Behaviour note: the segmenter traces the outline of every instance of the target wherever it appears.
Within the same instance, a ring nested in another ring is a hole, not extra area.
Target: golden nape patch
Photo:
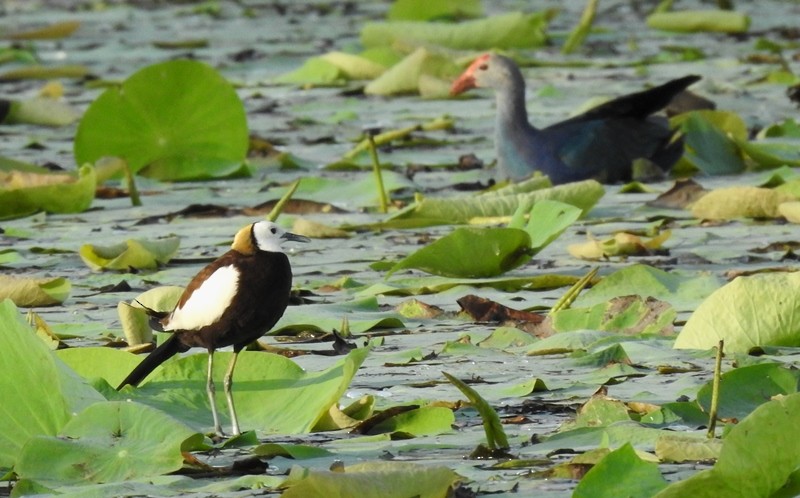
[[[254,254],[256,251],[252,233],[253,229],[253,224],[251,224],[239,230],[235,236],[231,248],[242,254]]]

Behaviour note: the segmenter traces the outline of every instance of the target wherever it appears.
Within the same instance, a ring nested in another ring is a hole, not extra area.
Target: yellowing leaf
[[[131,269],[155,269],[159,265],[167,263],[177,250],[180,242],[178,237],[173,236],[151,241],[139,239],[130,239],[124,242],[110,246],[98,246],[91,244],[84,244],[79,251],[81,258],[92,270],[118,270],[127,271]]]
[[[704,31],[734,33],[747,32],[751,19],[746,15],[740,12],[725,10],[687,10],[685,11],[663,12],[654,13],[647,18],[648,27],[661,30],[680,32],[695,32]]]
[[[63,101],[48,97],[34,97],[34,98],[13,102],[10,111],[5,118],[3,122],[7,124],[16,124],[20,123],[41,125],[48,126],[65,126],[77,120],[80,115],[79,112],[67,103]]]
[[[53,278],[31,278],[6,275],[0,275],[0,300],[11,299],[18,307],[38,307],[60,304],[70,295],[71,285],[67,279],[61,277]]]
[[[6,39],[14,40],[57,39],[64,38],[69,36],[80,27],[80,21],[74,20],[57,22],[45,27],[13,33],[5,36]]]
[[[792,201],[790,202],[786,202],[779,204],[778,209],[780,215],[787,219],[790,223],[800,224],[800,201]]]
[[[291,232],[301,235],[307,236],[313,238],[350,238],[350,234],[343,230],[302,218],[295,219]]]
[[[702,197],[692,206],[692,215],[699,219],[722,220],[729,220],[739,218],[774,218],[780,216],[778,206],[784,202],[795,200],[791,195],[771,189],[745,186],[737,186],[713,190]]]
[[[603,240],[596,239],[590,234],[587,235],[588,241],[584,243],[574,244],[568,246],[568,251],[572,256],[583,259],[595,260],[613,256],[630,255],[639,255],[648,254],[653,250],[661,248],[663,244],[671,235],[671,230],[666,230],[651,239],[644,239],[640,237],[629,233],[623,232],[616,233],[613,237]]]
[[[324,54],[321,58],[339,68],[349,79],[356,80],[370,80],[377,77],[385,71],[386,67],[371,61],[363,57],[342,52],[335,51]]]
[[[456,76],[458,70],[457,66],[446,57],[432,52],[424,48],[419,48],[400,62],[392,67],[365,87],[364,92],[371,95],[391,95],[418,92],[420,85],[420,79],[422,75],[437,77],[448,75]]]
[[[8,171],[0,171],[0,217],[8,217],[25,215],[42,210],[54,213],[71,213],[84,211],[91,205],[95,192],[96,180],[94,168],[90,165],[84,165],[79,170],[78,175],[61,173],[41,173],[12,170]]]

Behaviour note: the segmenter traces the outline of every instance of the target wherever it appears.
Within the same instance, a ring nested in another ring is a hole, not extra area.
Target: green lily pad
[[[288,307],[281,318],[270,333],[271,335],[284,334],[291,330],[308,331],[308,330],[330,332],[334,329],[341,330],[342,320],[347,317],[350,332],[357,334],[363,333],[376,328],[398,328],[404,326],[402,319],[397,313],[389,312],[381,312],[377,299],[373,296],[369,296],[343,303],[315,304]]]
[[[154,240],[130,239],[124,242],[110,246],[99,246],[91,244],[82,245],[79,252],[81,258],[93,271],[106,270],[113,270],[130,271],[130,269],[143,270],[151,270],[167,263],[177,251],[181,240],[177,237],[173,236]]]
[[[635,264],[616,271],[602,278],[599,283],[580,295],[572,305],[576,307],[587,307],[608,302],[615,297],[629,295],[639,295],[645,297],[651,297],[668,302],[681,311],[693,309],[704,299],[720,287],[721,283],[719,279],[713,275],[702,275],[688,274],[677,271],[668,272],[647,265]]]
[[[416,409],[403,412],[396,415],[374,426],[368,433],[371,435],[385,433],[402,433],[417,436],[442,434],[452,432],[452,426],[455,422],[455,417],[452,410],[445,407],[429,406],[425,406]]]
[[[780,140],[773,139],[769,140],[752,141],[744,140],[736,140],[739,147],[754,161],[762,168],[777,168],[786,165],[794,167],[800,166],[800,142],[796,139],[790,141],[786,139]]]
[[[798,375],[796,371],[789,369],[778,363],[763,363],[734,369],[721,375],[720,384],[718,417],[724,419],[743,419],[767,400],[776,395],[795,394],[798,390]],[[706,412],[710,411],[712,392],[712,383],[708,382],[698,391],[697,400]]]
[[[42,210],[53,213],[73,213],[82,212],[89,208],[95,196],[96,182],[95,169],[90,165],[85,165],[78,169],[77,175],[66,173],[39,173],[24,171],[0,171],[0,218],[17,217],[31,214]]]
[[[590,469],[577,485],[572,495],[573,498],[616,498],[622,496],[651,496],[667,486],[667,482],[661,474],[656,463],[646,462],[639,457],[629,442],[609,453]]]
[[[800,463],[800,449],[792,435],[800,432],[800,394],[792,394],[764,403],[738,424],[733,427],[724,439],[718,461],[712,469],[702,471],[684,480],[672,484],[657,494],[654,498],[714,498],[722,496],[733,498],[745,498],[757,496],[774,496],[777,491],[791,480]]]
[[[240,424],[246,430],[255,430],[271,433],[292,434],[307,433],[326,415],[333,404],[337,403],[369,352],[369,348],[358,348],[323,371],[307,372],[291,360],[271,353],[243,351],[239,356],[236,366],[232,391]],[[212,421],[206,390],[207,354],[193,354],[182,358],[169,360],[151,374],[139,388],[125,387],[119,395],[158,408],[197,430],[207,431],[212,429]],[[214,378],[220,387],[232,353],[217,352],[214,356]],[[222,424],[229,424],[228,411],[224,396],[216,396]]]
[[[103,400],[102,396],[81,379],[50,351],[45,343],[37,337],[22,319],[19,310],[9,299],[0,302],[0,352],[0,373],[0,389],[3,393],[3,401],[0,405],[0,423],[4,429],[0,433],[0,469],[13,467],[20,457],[21,450],[31,438],[38,436],[55,436],[70,419],[73,413],[80,411],[90,404]]]
[[[59,432],[59,437],[37,436],[26,443],[15,466],[15,470],[21,477],[36,481],[53,481],[74,483],[91,482],[109,482],[169,473],[181,469],[184,460],[182,452],[200,448],[204,437],[160,411],[142,404],[125,402],[103,402],[93,404],[70,420]]]
[[[248,148],[248,130],[244,107],[230,84],[214,69],[201,62],[186,60],[174,60],[145,67],[131,76],[119,87],[109,88],[90,105],[78,127],[73,147],[78,164],[93,163],[106,155],[125,159],[131,170],[156,179],[169,181],[209,179],[244,173],[243,165]]]
[[[644,299],[638,295],[614,297],[608,302],[595,305],[589,308],[578,308],[574,307],[557,311],[551,315],[554,329],[559,332],[587,329],[596,330],[606,330],[628,335],[647,334],[671,335],[673,331],[673,322],[676,318],[677,313],[667,302],[650,299]]]
[[[674,347],[681,349],[708,349],[716,346],[720,340],[725,340],[725,352],[747,352],[750,348],[760,346],[797,346],[800,342],[800,272],[790,273],[769,273],[737,278],[712,294],[694,311],[676,339]]]
[[[47,278],[33,278],[8,275],[0,275],[0,300],[11,299],[18,307],[33,307],[50,306],[60,304],[69,297],[71,289],[71,283],[63,277]]]
[[[496,48],[529,48],[543,45],[547,39],[545,31],[550,16],[549,12],[526,14],[519,11],[478,20],[469,21],[456,24],[417,22],[413,21],[375,22],[365,24],[362,29],[360,38],[363,45],[369,47],[384,45],[392,45],[396,42],[413,42],[419,44],[428,44],[467,50],[478,50]]]
[[[400,261],[391,268],[387,274],[387,278],[398,270],[412,268],[419,269],[432,274],[450,277],[483,278],[496,276],[518,267],[528,261],[532,255],[530,249],[530,236],[523,230],[512,228],[457,227],[453,232],[418,250]]]
[[[686,148],[684,159],[702,172],[712,175],[732,174],[741,172],[746,168],[736,139],[746,139],[746,128],[741,118],[733,112],[711,111],[693,111],[684,115],[679,115],[672,123],[680,122],[681,128],[685,136],[684,140]]]

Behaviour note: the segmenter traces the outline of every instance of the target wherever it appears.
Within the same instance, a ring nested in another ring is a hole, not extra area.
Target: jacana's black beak
[[[280,238],[284,239],[297,242],[306,242],[306,243],[311,241],[311,239],[305,236],[300,235],[289,232],[285,232]]]

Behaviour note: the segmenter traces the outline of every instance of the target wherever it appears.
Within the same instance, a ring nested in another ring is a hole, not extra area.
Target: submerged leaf
[[[132,75],[119,87],[109,88],[91,104],[78,126],[74,146],[75,157],[79,164],[94,162],[105,156],[121,157],[127,161],[133,172],[140,172],[146,176],[169,181],[206,179],[241,174],[249,143],[247,123],[243,105],[232,86],[214,69],[201,62],[186,60],[175,60],[147,66]]]

